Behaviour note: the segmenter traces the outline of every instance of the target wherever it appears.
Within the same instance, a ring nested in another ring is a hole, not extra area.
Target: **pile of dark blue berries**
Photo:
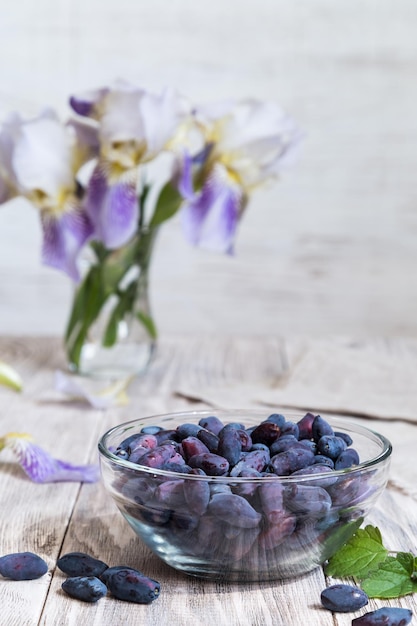
[[[109,567],[106,563],[87,554],[76,552],[71,552],[58,559],[57,564],[58,568],[70,577],[62,585],[62,589],[71,597],[88,602],[94,602],[106,595],[108,590],[116,599],[143,604],[149,604],[159,596],[160,590],[160,584],[156,581],[147,577],[138,570],[124,566]]]
[[[359,455],[351,446],[353,441],[347,433],[335,432],[329,423],[319,415],[308,413],[297,423],[289,421],[281,414],[272,414],[261,424],[247,429],[244,424],[235,422],[224,425],[216,416],[203,417],[198,424],[186,423],[168,431],[159,426],[144,427],[139,434],[132,435],[120,443],[115,452],[116,456],[134,463],[151,468],[190,473],[194,470],[202,470],[206,475],[239,477],[250,471],[250,477],[261,476],[265,473],[283,476],[305,473],[314,474],[343,469],[359,464]]]
[[[106,563],[87,554],[79,552],[71,552],[58,559],[57,564],[58,568],[69,576],[62,584],[62,589],[71,597],[87,602],[95,602],[106,595],[108,590],[116,599],[143,604],[148,604],[158,597],[160,592],[160,584],[156,581],[149,578],[136,569],[124,566],[109,567]],[[30,580],[39,578],[47,572],[48,566],[42,558],[32,552],[25,552],[6,555],[0,558],[0,575],[13,580]]]
[[[361,514],[354,507],[368,498],[375,489],[370,472],[336,472],[359,465],[360,458],[348,433],[334,431],[331,425],[319,415],[308,413],[296,423],[288,420],[281,414],[273,414],[256,426],[247,429],[243,423],[224,424],[217,416],[203,417],[198,424],[184,423],[169,431],[157,425],[147,427],[123,440],[113,452],[118,457],[145,468],[169,471],[169,476],[150,472],[137,473],[115,469],[114,491],[121,496],[117,503],[132,525],[142,525],[170,546],[175,545],[180,553],[222,564],[225,575],[239,571],[239,561],[256,576],[257,571],[265,578],[278,576],[274,568],[279,562],[279,575],[291,576],[308,571],[308,565],[314,557],[313,567],[328,558],[333,550],[331,534],[351,522],[356,523]],[[293,554],[297,554],[297,566],[287,568],[286,564],[294,561]],[[297,481],[282,481],[279,477],[297,477]]]
[[[69,596],[85,602],[95,602],[110,592],[116,599],[143,604],[148,604],[158,597],[160,592],[160,584],[144,575],[136,569],[124,566],[109,567],[106,563],[87,554],[79,552],[71,552],[58,559],[57,565],[68,577],[62,584],[62,588]],[[48,568],[46,562],[36,554],[29,552],[23,552],[6,555],[0,558],[0,576],[14,580],[30,580],[39,578],[47,572]],[[325,589],[320,596],[323,607],[334,612],[353,612],[368,604],[368,597],[361,589],[345,584],[338,584]],[[412,620],[412,610],[392,607],[384,607],[352,620],[352,626],[407,626]]]
[[[336,584],[324,590],[321,594],[321,602],[323,607],[334,612],[342,612],[344,613],[356,611],[364,606],[368,603],[368,596],[360,589],[351,585],[341,584]],[[411,622],[412,616],[412,610],[394,607],[382,607],[352,620],[352,626],[406,626]]]

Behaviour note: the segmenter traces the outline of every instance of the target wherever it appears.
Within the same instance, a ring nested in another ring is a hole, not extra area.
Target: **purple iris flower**
[[[43,235],[42,257],[44,262],[67,273],[75,281],[79,280],[79,273],[76,262],[80,250],[93,233],[93,225],[79,197],[76,175],[81,166],[94,155],[95,148],[92,139],[92,132],[88,131],[90,144],[80,142],[81,132],[80,127],[62,125],[51,111],[46,111],[34,119],[25,122],[16,116],[0,129],[0,168],[3,172],[3,185],[0,184],[0,192],[3,187],[3,201],[17,195],[24,196],[40,210]],[[9,191],[6,196],[4,190],[6,183]]]
[[[97,165],[91,177],[87,189],[85,203],[86,210],[95,228],[95,237],[104,243],[107,248],[112,249],[119,248],[132,238],[136,232],[139,213],[139,209],[136,188],[136,176],[129,172],[109,186],[105,167]]]
[[[120,247],[129,241],[136,232],[139,214],[138,203],[138,193],[140,169],[143,165],[155,159],[162,152],[171,150],[180,124],[188,112],[188,106],[181,97],[171,90],[165,90],[158,96],[124,83],[120,83],[111,88],[103,88],[83,95],[71,97],[70,103],[74,111],[95,121],[100,141],[100,151],[99,158],[87,187],[85,207],[89,217],[94,226],[95,236],[111,249]]]
[[[77,259],[80,251],[84,244],[93,234],[93,226],[85,211],[79,206],[75,207],[65,212],[57,219],[52,215],[45,211],[41,213],[41,221],[43,233],[42,256],[43,263],[50,266],[63,271],[75,281],[79,280],[79,270],[77,266]]]
[[[198,184],[196,192],[190,195],[190,164],[184,159],[179,189],[183,195],[182,222],[185,235],[192,244],[229,253],[233,251],[233,244],[238,224],[252,191],[269,180],[278,176],[283,168],[291,162],[301,136],[293,121],[278,107],[273,104],[254,101],[246,101],[238,103],[222,103],[194,111],[196,119],[205,137],[206,149],[199,152],[193,161],[194,177]]]
[[[40,446],[34,443],[30,435],[23,433],[10,433],[0,439],[0,451],[3,449],[10,449],[16,457],[18,462],[29,478],[34,482],[39,483],[72,481],[75,482],[96,482],[99,478],[99,469],[97,465],[75,465],[55,458]]]
[[[229,180],[225,181],[225,172],[220,166],[214,165],[206,179],[201,190],[191,198],[186,199],[181,212],[183,231],[186,237],[193,245],[199,246],[218,251],[229,253],[233,253],[233,244],[237,226],[244,204],[243,190],[239,185],[233,184]]]

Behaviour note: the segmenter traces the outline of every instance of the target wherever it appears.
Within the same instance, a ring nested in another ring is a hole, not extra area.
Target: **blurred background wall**
[[[255,194],[240,227],[235,256],[230,258],[188,247],[176,219],[162,228],[152,269],[152,307],[160,332],[276,333],[315,334],[331,333],[376,334],[417,334],[417,308],[417,3],[411,0],[212,0],[205,2],[179,0],[0,0],[0,117],[17,108],[22,114],[33,115],[46,105],[56,108],[64,119],[68,116],[67,95],[123,78],[156,90],[170,84],[197,102],[234,97],[255,97],[277,101],[298,121],[306,136],[297,166],[288,171],[279,183]],[[36,211],[18,200],[0,208],[0,332],[15,334],[62,334],[72,289],[67,277],[40,264],[40,228]]]

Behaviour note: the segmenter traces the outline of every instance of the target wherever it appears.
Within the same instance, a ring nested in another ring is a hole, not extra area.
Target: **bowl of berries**
[[[141,540],[168,565],[189,575],[233,581],[272,581],[302,575],[314,569],[330,557],[353,535],[371,509],[387,483],[392,446],[385,437],[352,421],[334,417],[328,418],[313,414],[285,414],[246,410],[222,410],[214,413],[207,411],[184,412],[137,419],[114,427],[104,434],[98,443],[102,481],[121,513]]]

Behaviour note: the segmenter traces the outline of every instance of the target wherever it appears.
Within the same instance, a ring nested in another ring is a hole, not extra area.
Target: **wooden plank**
[[[388,340],[380,338],[368,339],[351,339],[344,337],[311,338],[306,336],[286,340],[285,350],[280,353],[281,369],[273,379],[261,371],[253,372],[246,385],[237,378],[226,383],[220,380],[202,381],[196,390],[189,381],[183,380],[177,389],[178,393],[186,397],[202,400],[213,406],[228,408],[238,403],[240,397],[242,404],[275,407],[288,407],[296,411],[311,410],[361,416],[378,419],[401,419],[415,422],[417,418],[417,342],[415,338]]]
[[[381,338],[370,339],[328,338],[311,340],[306,338],[296,341],[288,341],[289,355],[289,367],[287,376],[277,380],[275,385],[269,390],[260,390],[258,400],[266,403],[313,409],[320,411],[337,412],[379,418],[417,420],[417,341],[410,338],[402,340],[385,340]]]

